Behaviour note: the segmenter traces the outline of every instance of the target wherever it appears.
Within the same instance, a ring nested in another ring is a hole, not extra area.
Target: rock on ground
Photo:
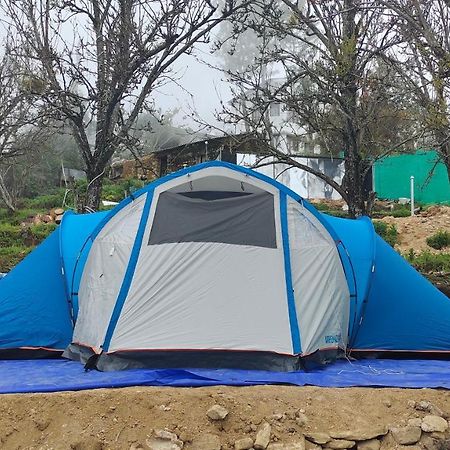
[[[328,449],[348,449],[353,448],[356,444],[356,442],[342,439],[334,439],[330,441],[326,444],[326,445]]]
[[[445,432],[448,428],[448,423],[444,418],[434,415],[428,415],[423,418],[421,426],[422,430],[426,432]]]
[[[229,414],[228,410],[220,405],[213,405],[207,412],[207,416],[212,420],[224,420],[227,416]]]
[[[251,438],[247,437],[248,438],[243,438],[236,441],[235,442],[234,446],[235,450],[248,450],[252,448],[253,446],[253,441]]]
[[[254,444],[254,448],[257,450],[265,450],[269,444],[270,440],[271,432],[271,425],[266,422],[264,422],[261,426],[259,430],[256,435],[255,443]]]
[[[357,450],[380,450],[381,444],[379,440],[377,439],[369,439],[371,440],[362,441],[357,443]]]
[[[323,445],[329,442],[331,439],[330,435],[326,433],[320,432],[311,432],[309,433],[305,433],[305,435],[306,439],[316,444]]]
[[[330,432],[330,436],[335,439],[343,439],[351,441],[364,441],[373,439],[387,434],[387,429],[384,427],[379,427],[369,428],[370,427],[363,429],[359,429],[351,431],[334,431]]]
[[[394,439],[398,444],[405,445],[411,445],[415,444],[420,440],[422,431],[419,427],[408,426],[406,427],[401,427],[391,428],[391,433]]]

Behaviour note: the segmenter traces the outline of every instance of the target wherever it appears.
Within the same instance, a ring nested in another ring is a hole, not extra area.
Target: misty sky
[[[223,75],[217,70],[211,68],[207,65],[200,62],[200,58],[208,62],[212,65],[217,65],[217,58],[208,52],[205,44],[201,49],[196,51],[197,58],[193,56],[185,55],[178,60],[175,66],[175,70],[179,78],[177,82],[168,84],[154,93],[155,106],[163,111],[180,108],[180,110],[175,119],[175,123],[179,125],[186,125],[197,129],[195,122],[191,117],[193,110],[196,111],[201,119],[219,127],[223,126],[214,119],[215,111],[221,109],[220,100],[226,102],[230,100],[230,90],[226,82],[222,81]]]

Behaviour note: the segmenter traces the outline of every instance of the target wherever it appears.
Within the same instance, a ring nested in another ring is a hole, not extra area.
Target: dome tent
[[[79,311],[74,331],[73,343],[65,356],[85,360],[92,354],[101,355],[96,364],[103,369],[144,365],[181,366],[230,364],[248,368],[298,369],[298,358],[325,349],[346,348],[350,293],[336,243],[322,218],[304,206],[302,199],[272,180],[236,166],[213,162],[181,171],[148,186],[131,202],[126,202],[97,229],[77,291]]]
[[[60,351],[68,346],[65,356],[86,361],[92,356],[98,368],[106,370],[144,365],[163,367],[214,366],[296,369],[301,357],[331,349],[372,351],[445,352],[450,350],[450,301],[419,274],[376,234],[369,219],[348,220],[326,216],[281,184],[256,172],[230,164],[214,161],[182,170],[156,181],[122,202],[112,212],[83,215],[67,214],[59,228],[0,282],[0,353],[43,348]]]

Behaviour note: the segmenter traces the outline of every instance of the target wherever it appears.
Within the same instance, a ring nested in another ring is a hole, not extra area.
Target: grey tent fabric
[[[179,193],[164,192],[159,196],[148,244],[153,245],[169,243],[194,242],[211,242],[272,248],[276,248],[276,235],[274,209],[274,196],[269,192],[253,193],[243,196],[237,196],[212,200],[206,200],[202,198],[191,198]],[[215,198],[209,194],[208,198]]]

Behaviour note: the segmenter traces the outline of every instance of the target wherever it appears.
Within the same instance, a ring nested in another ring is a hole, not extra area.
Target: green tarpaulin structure
[[[450,204],[450,184],[448,178],[446,167],[442,162],[438,162],[438,155],[436,151],[428,151],[420,150],[413,154],[409,154],[393,155],[382,159],[376,162],[374,166],[374,190],[377,194],[378,198],[383,199],[395,200],[399,198],[410,198],[410,177],[414,176],[415,186],[414,193],[416,202],[427,204],[434,203],[445,203]]]

